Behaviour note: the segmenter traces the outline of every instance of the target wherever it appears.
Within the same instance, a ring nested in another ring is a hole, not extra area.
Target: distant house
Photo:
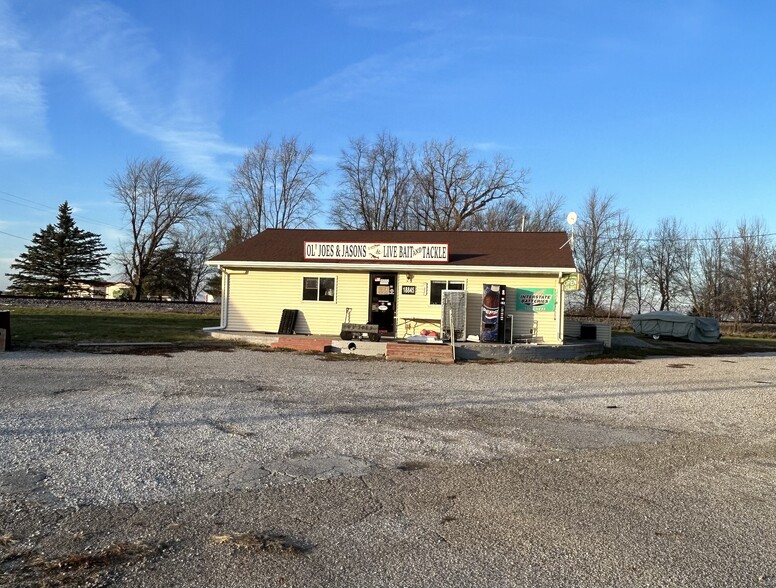
[[[67,294],[65,294],[64,298],[99,298],[101,299],[106,297],[106,289],[108,282],[97,280],[90,280],[78,283],[69,289]]]
[[[103,298],[112,299],[129,298],[131,288],[130,284],[123,282],[107,282]]]

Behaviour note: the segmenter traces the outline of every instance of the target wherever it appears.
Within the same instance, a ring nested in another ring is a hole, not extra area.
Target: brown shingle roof
[[[569,245],[562,247],[568,238],[566,232],[479,232],[461,231],[457,232],[425,231],[353,231],[298,229],[268,229],[257,235],[228,249],[211,260],[226,265],[230,262],[280,262],[297,263],[304,262],[304,241],[330,241],[340,243],[449,243],[449,261],[446,265],[556,268],[574,268],[574,263]],[[327,261],[326,263],[352,263],[347,261]],[[397,262],[372,262],[377,264]]]

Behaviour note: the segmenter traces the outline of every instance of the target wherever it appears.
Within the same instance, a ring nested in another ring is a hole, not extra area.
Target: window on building
[[[431,281],[430,294],[430,304],[435,305],[441,305],[442,291],[446,289],[451,290],[465,290],[465,283],[461,281]]]
[[[310,301],[334,301],[335,297],[335,278],[323,277],[303,277],[303,300]]]

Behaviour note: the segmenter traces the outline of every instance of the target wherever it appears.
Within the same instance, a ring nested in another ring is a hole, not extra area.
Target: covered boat
[[[687,339],[692,342],[705,343],[715,343],[719,341],[720,335],[719,323],[716,319],[704,317],[690,316],[671,311],[659,311],[655,312],[632,315],[631,320],[632,327],[637,334],[651,336],[656,339],[663,337],[669,337]]]

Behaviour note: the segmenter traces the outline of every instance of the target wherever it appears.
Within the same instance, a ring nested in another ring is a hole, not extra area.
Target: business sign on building
[[[564,282],[562,282],[563,286],[563,290],[567,292],[580,290],[581,285],[580,282],[580,273],[572,273],[574,274],[569,274]]]
[[[522,288],[517,290],[516,310],[528,312],[543,312],[555,310],[555,288]]]
[[[304,259],[309,260],[321,260],[372,261],[448,262],[448,244],[444,243],[360,243],[338,242],[305,242]]]

